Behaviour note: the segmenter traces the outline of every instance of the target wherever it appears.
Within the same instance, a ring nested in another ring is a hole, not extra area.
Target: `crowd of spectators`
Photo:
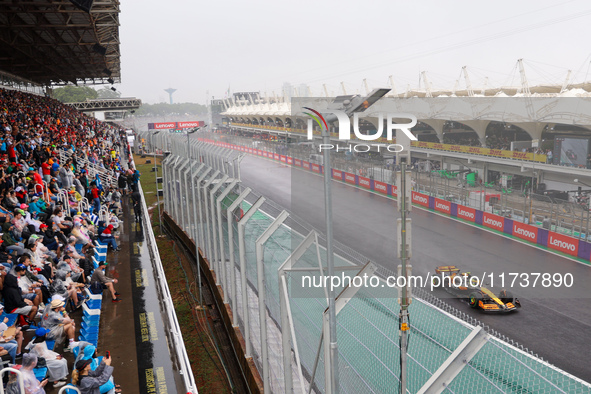
[[[114,303],[122,301],[114,286],[117,281],[106,276],[104,264],[95,269],[92,258],[95,240],[103,240],[112,250],[119,251],[118,232],[121,195],[136,188],[139,176],[120,155],[130,153],[123,130],[87,116],[53,99],[0,88],[0,287],[2,298],[0,322],[0,354],[23,372],[27,393],[42,393],[48,383],[56,387],[64,385],[70,371],[83,393],[90,392],[101,386],[100,392],[120,392],[120,388],[112,383],[110,357],[104,357],[100,363],[95,357],[95,347],[88,343],[75,341],[76,322],[70,315],[86,298],[85,288],[93,286],[108,289]],[[104,184],[83,163],[91,163],[104,169],[116,182]],[[41,359],[49,372],[45,380],[38,380],[34,373]],[[78,350],[78,357],[73,365],[68,365],[63,353]],[[24,332],[33,330],[36,338],[26,343]],[[60,160],[60,150],[68,151],[70,159]],[[55,341],[55,346],[48,346],[49,341]],[[81,203],[85,198],[90,204]],[[16,387],[8,383],[8,389]]]

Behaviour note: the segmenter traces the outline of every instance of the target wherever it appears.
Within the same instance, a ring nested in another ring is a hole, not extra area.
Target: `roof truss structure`
[[[67,0],[25,0],[14,1],[0,0],[0,70],[10,73],[42,85],[59,85],[83,83],[95,84],[108,83],[110,78],[115,83],[119,83],[121,78],[119,28],[120,0],[95,0],[89,13],[78,8]]]

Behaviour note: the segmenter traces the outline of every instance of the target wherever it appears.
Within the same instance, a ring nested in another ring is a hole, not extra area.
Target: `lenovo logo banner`
[[[343,176],[342,177],[342,172],[338,170],[334,170],[333,168],[332,176],[333,174],[333,178],[337,179],[342,180]]]
[[[204,121],[192,121],[188,122],[178,122],[177,128],[180,129],[186,128],[203,127],[204,125]]]
[[[381,193],[386,194],[387,194],[388,188],[387,189],[387,184],[379,181],[374,181],[374,190]]]
[[[448,214],[452,213],[451,212],[451,203],[448,201],[443,200],[435,198],[435,202],[434,209],[437,211]]]
[[[355,175],[349,173],[345,173],[345,181],[348,183],[352,184],[356,184]]]
[[[294,159],[294,164],[299,167],[303,166],[302,165],[302,161],[299,159]]]
[[[319,173],[321,172],[320,166],[316,164],[312,164],[312,171]]]
[[[429,200],[428,196],[416,192],[412,192],[412,202],[416,203],[417,204],[428,208],[429,206]]]
[[[579,243],[578,239],[573,238],[568,236],[552,232],[549,232],[548,247],[565,253],[571,255],[577,256]]]
[[[475,221],[475,209],[459,205],[457,207],[457,217],[473,222]]]
[[[175,122],[153,123],[149,123],[148,126],[149,129],[161,130],[162,129],[179,129],[199,127],[204,127],[204,121],[192,121],[190,122]]]
[[[176,128],[176,122],[168,122],[166,123],[149,123],[148,126],[149,129],[161,130],[162,129],[172,129]]]
[[[483,214],[483,225],[490,228],[500,231],[503,231],[504,225],[504,219],[505,218],[485,212]]]
[[[361,177],[360,175],[359,180],[359,185],[366,188],[370,189],[370,180],[369,178]]]
[[[522,223],[514,221],[513,224],[513,235],[517,237],[534,243],[537,241],[538,231],[537,227],[532,226]]]
[[[392,186],[391,189],[391,195],[393,196],[397,196],[397,186]]]

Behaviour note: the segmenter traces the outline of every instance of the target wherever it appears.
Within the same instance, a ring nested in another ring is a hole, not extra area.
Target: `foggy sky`
[[[370,88],[389,86],[388,76],[393,74],[397,92],[403,92],[408,85],[418,89],[420,72],[424,70],[435,89],[451,89],[459,78],[461,88],[466,87],[460,68],[467,65],[473,87],[477,90],[483,86],[485,77],[489,78],[488,86],[519,85],[520,77],[516,65],[517,59],[523,58],[530,86],[537,84],[563,84],[568,68],[573,71],[572,84],[590,79],[591,47],[587,45],[591,18],[591,4],[584,0],[558,1],[536,0],[481,2],[449,1],[309,1],[286,2],[278,1],[214,1],[172,0],[166,1],[122,0],[120,22],[122,84],[115,85],[124,97],[137,97],[148,103],[168,101],[168,94],[162,89],[175,88],[174,101],[206,103],[206,94],[222,99],[226,91],[253,91],[281,95],[284,81],[294,85],[309,84],[314,95],[323,95],[322,84],[326,84],[330,94],[341,94],[340,82],[344,81],[348,93],[364,92],[362,81],[366,77]]]

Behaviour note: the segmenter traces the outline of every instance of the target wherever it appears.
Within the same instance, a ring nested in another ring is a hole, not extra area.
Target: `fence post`
[[[248,303],[248,289],[246,271],[246,256],[244,234],[245,225],[250,218],[255,213],[265,200],[265,197],[260,197],[243,216],[238,223],[239,250],[240,258],[241,282],[242,304],[244,328],[244,335],[246,347],[245,357],[248,358],[252,357],[252,345],[250,337],[250,321]]]
[[[264,250],[263,245],[282,224],[289,215],[284,209],[271,224],[259,237],[255,242],[256,248],[257,270],[257,283],[259,303],[259,315],[261,342],[261,354],[263,369],[263,378],[264,392],[270,392],[269,381],[268,346],[267,341],[266,306],[266,281],[264,267]]]
[[[222,213],[222,208],[221,206],[222,202],[226,197],[234,188],[238,182],[235,178],[226,189],[221,193],[216,202],[217,204],[217,210],[218,228],[219,236],[220,258],[220,272],[222,284],[223,294],[223,302],[227,304],[228,302],[228,288],[227,290],[228,283],[226,275],[226,260],[224,246],[223,230]],[[232,254],[232,246],[229,242],[229,253]],[[227,231],[232,231],[229,227]]]
[[[237,293],[236,278],[236,269],[234,259],[233,230],[232,232],[232,213],[241,203],[244,199],[251,191],[251,189],[247,187],[227,209],[228,238],[229,246],[230,273],[232,297],[233,326],[238,327]]]
[[[211,218],[211,230],[213,242],[213,246],[214,252],[213,251],[214,258],[213,267],[216,267],[215,271],[216,273],[216,285],[220,285],[220,272],[221,260],[219,260],[217,234],[216,217],[217,219],[216,210],[216,203],[215,194],[225,183],[228,178],[228,175],[224,175],[219,181],[216,186],[214,186],[210,192]]]
[[[208,204],[208,196],[207,189],[220,173],[217,169],[212,175],[205,183],[202,187],[202,190],[204,198],[203,203],[201,211],[205,211],[205,215],[201,217],[205,219],[205,223],[204,234],[207,246],[205,255],[209,258],[211,258],[211,237],[209,223],[210,222]]]
[[[196,184],[193,186],[197,189],[192,190],[193,194],[197,196],[197,210],[195,214],[198,219],[195,224],[197,232],[197,237],[199,247],[204,251],[205,241],[202,227],[200,230],[199,222],[203,222],[203,217],[201,207],[201,197],[200,188],[201,182],[205,179],[212,169],[205,164],[203,162],[201,166],[204,166],[204,173],[198,178]],[[197,175],[198,171],[196,174],[192,174],[193,180]]]

